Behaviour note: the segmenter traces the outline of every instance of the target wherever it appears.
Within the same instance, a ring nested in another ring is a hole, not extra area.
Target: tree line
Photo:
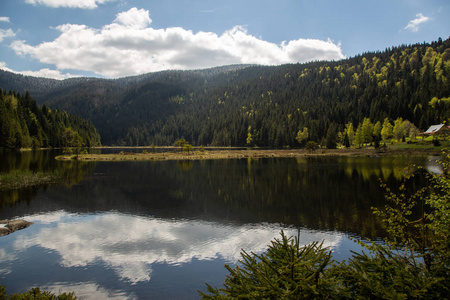
[[[339,135],[350,123],[354,124],[355,142],[359,145],[372,141],[372,134],[360,137],[357,124],[369,126],[368,119],[375,127],[375,139],[379,141],[387,138],[382,138],[380,129],[389,122],[397,129],[395,138],[409,137],[410,133],[402,133],[400,123],[413,128],[412,136],[434,124],[442,123],[450,118],[450,42],[440,40],[434,43],[399,47],[376,53],[369,53],[338,62],[319,62],[271,67],[252,67],[232,72],[223,73],[205,82],[199,78],[189,80],[191,86],[169,83],[177,88],[166,89],[167,96],[158,95],[130,100],[127,105],[129,111],[117,110],[116,122],[125,125],[132,115],[140,121],[131,123],[109,142],[131,145],[143,145],[147,144],[164,145],[171,144],[181,137],[196,145],[235,146],[297,147],[303,144],[297,137],[299,132],[307,127],[308,137],[302,141],[314,141],[330,147],[338,141]],[[162,93],[162,89],[147,90],[151,93]],[[348,141],[353,144],[352,136]],[[158,117],[151,116],[158,113]]]
[[[36,149],[44,147],[91,147],[100,145],[100,137],[96,129],[91,122],[80,117],[71,115],[61,110],[50,110],[45,104],[40,108],[27,91],[24,95],[11,91],[7,92],[0,89],[0,150],[17,150],[23,148],[31,148]]]
[[[340,61],[318,61],[307,63],[276,66],[235,66],[193,71],[166,71],[119,79],[79,78],[56,82],[46,80],[41,86],[38,79],[33,79],[6,72],[0,72],[0,86],[20,83],[31,92],[36,91],[38,102],[54,109],[61,109],[92,121],[102,138],[102,144],[135,146],[170,145],[183,138],[194,146],[249,146],[272,147],[298,147],[309,141],[331,146],[348,124],[353,123],[355,134],[358,124],[368,117],[374,125],[379,122],[383,124],[386,118],[393,124],[399,118],[407,120],[423,132],[431,125],[448,121],[450,115],[450,39],[388,48],[383,51],[366,53]],[[296,135],[306,127],[308,130],[308,138],[299,142]]]

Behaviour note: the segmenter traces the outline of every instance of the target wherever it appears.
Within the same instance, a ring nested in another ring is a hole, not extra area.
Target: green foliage
[[[447,294],[436,291],[436,287],[441,284],[442,278],[436,278],[431,272],[425,272],[411,264],[404,256],[387,247],[376,245],[371,256],[364,253],[355,253],[347,264],[347,266],[341,274],[341,279],[346,288],[347,293],[345,298],[350,299],[438,299],[443,297]]]
[[[364,138],[362,128],[362,124],[360,123],[357,128],[355,135],[355,144],[357,147],[361,147],[364,143]]]
[[[337,135],[336,128],[334,124],[331,124],[328,128],[327,133],[325,138],[325,142],[326,148],[331,149],[335,149],[337,146]]]
[[[255,299],[332,299],[341,292],[339,290],[340,282],[334,274],[335,264],[331,257],[331,252],[328,248],[324,248],[322,243],[315,242],[305,246],[299,246],[299,238],[286,237],[281,231],[281,239],[275,239],[268,247],[267,251],[260,255],[253,253],[241,252],[242,260],[240,261],[241,265],[233,269],[226,265],[226,267],[230,273],[225,280],[223,289],[214,288],[207,284],[207,290],[211,295],[199,292],[204,299],[228,299],[232,298]]]
[[[362,123],[361,126],[361,134],[362,142],[365,143],[371,143],[373,138],[374,126],[370,119],[371,118],[364,118]]]
[[[382,128],[381,133],[382,140],[386,141],[387,140],[393,136],[393,125],[390,123],[389,118],[385,118],[383,124]]]
[[[174,146],[179,147],[184,147],[182,146],[188,142],[183,138],[179,139],[174,143]]]
[[[441,146],[441,143],[438,138],[433,138],[432,142],[435,147],[437,147]]]
[[[32,288],[26,293],[15,294],[9,295],[11,296],[6,295],[6,291],[5,287],[0,285],[0,300],[74,300],[78,299],[74,292],[68,293],[63,293],[59,295],[46,291],[41,291],[39,287]]]
[[[353,128],[353,124],[352,122],[348,122],[345,126],[344,133],[344,137],[347,136],[348,142],[349,143],[344,146],[348,147],[352,146],[355,140],[355,133]]]
[[[187,153],[189,155],[193,150],[192,144],[191,146],[189,143],[185,143],[183,146],[183,152]]]
[[[189,155],[191,151],[192,153],[193,148],[183,137],[175,142],[174,146],[180,147],[181,152],[184,152],[188,154]]]
[[[48,183],[58,182],[58,176],[57,174],[41,172],[32,172],[28,170],[24,171],[19,170],[15,170],[8,173],[0,173],[0,191],[4,190],[19,189],[25,187]]]
[[[378,298],[389,299],[408,299],[412,298],[429,299],[445,298],[450,292],[450,286],[448,279],[450,272],[450,244],[448,239],[450,231],[450,156],[447,155],[442,163],[443,174],[428,175],[429,184],[422,188],[409,192],[411,186],[414,186],[414,175],[405,176],[405,181],[399,188],[398,192],[394,192],[385,184],[381,184],[386,190],[386,197],[387,203],[383,209],[373,208],[375,214],[379,217],[388,236],[385,240],[386,246],[372,243],[368,248],[373,251],[374,255],[355,254],[349,262],[350,270],[343,279],[350,284],[351,290],[359,286],[363,287],[361,296],[375,294]]]
[[[27,92],[24,96],[11,92],[7,94],[0,89],[0,150],[17,150],[21,148],[27,148],[38,149],[42,147],[73,147],[77,149],[82,146],[100,146],[100,138],[96,130],[90,122],[58,110],[50,111],[45,105],[40,109],[36,103]]]
[[[358,124],[357,130],[354,135],[354,139],[356,146],[360,147],[370,143],[371,146],[373,142],[376,149],[380,144],[380,138],[385,141],[393,137],[394,137],[398,140],[405,140],[406,136],[410,138],[410,141],[415,140],[420,132],[416,126],[407,120],[403,120],[402,118],[397,118],[395,121],[395,127],[391,124],[388,118],[385,118],[382,126],[380,120],[374,124],[371,122],[370,118],[364,118],[362,122]],[[344,140],[347,134],[347,140],[342,141],[346,147],[351,144],[348,134],[352,134],[353,124],[350,122],[346,124],[346,128],[342,134],[344,134]]]
[[[91,120],[101,133],[104,144],[129,145],[171,145],[183,136],[194,145],[229,146],[252,146],[271,147],[298,146],[297,133],[307,127],[309,135],[308,140],[325,141],[330,124],[335,124],[337,132],[343,132],[347,123],[352,122],[355,127],[367,118],[375,125],[387,119],[392,122],[398,118],[408,120],[423,131],[431,125],[442,123],[449,119],[450,73],[450,39],[433,42],[389,48],[382,52],[366,53],[344,60],[329,62],[324,61],[276,66],[233,66],[193,71],[167,71],[114,80],[81,78],[64,81],[53,81],[45,79],[27,78],[0,70],[0,87],[22,91],[30,90],[39,102],[53,108],[59,108]],[[379,126],[371,133],[360,131],[360,140],[356,146],[372,142],[371,135],[378,135]],[[37,130],[29,121],[30,135],[36,134],[38,141],[45,143],[45,130]],[[7,137],[11,146],[20,141],[20,135]],[[7,126],[14,128],[23,127],[21,123],[10,122]],[[352,147],[355,143],[353,136],[348,133],[349,142]],[[386,141],[392,134],[388,132],[381,138]],[[22,140],[28,142],[26,133],[22,132]],[[408,138],[409,132],[402,135]]]
[[[247,137],[246,141],[246,145],[248,146],[252,146],[253,142],[252,136],[250,132],[249,131]]]
[[[345,133],[343,143],[343,145],[347,148],[351,147],[350,146],[350,140],[348,134]]]
[[[450,97],[443,97],[439,99],[438,97],[433,97],[428,104],[431,106],[432,112],[432,113],[437,120],[446,120],[450,119]],[[448,61],[450,67],[450,60],[449,62]]]
[[[382,126],[380,121],[378,121],[374,124],[373,131],[373,137],[377,139],[378,141],[381,136],[381,134]]]
[[[384,209],[374,209],[374,213],[380,217],[388,236],[385,240],[385,244],[375,243],[368,244],[360,243],[371,252],[354,253],[350,259],[339,264],[334,262],[328,249],[316,242],[305,246],[299,246],[299,238],[286,237],[282,231],[280,239],[275,239],[264,253],[260,254],[241,252],[242,259],[234,269],[226,266],[230,274],[226,278],[222,288],[214,288],[207,284],[207,294],[199,291],[203,299],[232,299],[236,298],[253,299],[446,299],[450,293],[450,244],[449,240],[450,228],[450,155],[446,155],[446,159],[442,164],[443,174],[429,175],[429,185],[408,193],[407,183],[415,177],[407,176],[405,182],[399,189],[398,193],[392,192],[385,184],[387,204]]]
[[[386,198],[388,202],[383,210],[374,208],[374,213],[380,217],[389,236],[384,242],[388,245],[385,249],[391,250],[390,256],[395,249],[402,249],[394,258],[404,263],[404,269],[408,272],[402,276],[410,276],[412,282],[421,285],[410,289],[420,294],[427,293],[428,298],[439,298],[450,294],[450,284],[448,280],[450,273],[450,244],[449,240],[450,228],[450,155],[447,155],[442,163],[443,170],[442,174],[427,175],[430,183],[426,187],[419,189],[408,195],[406,183],[400,186],[398,193],[394,193],[384,184],[387,194]],[[406,180],[412,180],[413,176],[406,176]],[[381,245],[374,248],[380,251]],[[414,281],[414,275],[419,279]],[[413,294],[408,296],[415,297]]]
[[[296,141],[300,144],[307,140],[309,137],[308,127],[304,127],[303,130],[299,130],[297,133],[296,137]]]
[[[305,149],[311,152],[314,152],[317,148],[318,150],[318,146],[316,142],[312,141],[308,141],[305,147]]]

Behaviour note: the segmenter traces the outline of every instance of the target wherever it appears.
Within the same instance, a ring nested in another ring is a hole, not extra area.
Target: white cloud
[[[420,13],[416,15],[416,19],[411,20],[406,27],[403,28],[413,32],[417,32],[419,29],[419,25],[426,22],[430,20],[430,18],[425,16],[421,13]]]
[[[0,62],[0,69],[10,72],[27,76],[39,77],[50,78],[59,80],[68,79],[66,78],[80,77],[79,75],[75,75],[68,73],[63,73],[62,74],[60,70],[52,70],[48,68],[44,68],[40,70],[36,71],[27,70],[23,71],[16,71],[9,68],[8,68],[6,63],[4,62]]]
[[[28,76],[39,77],[50,78],[59,80],[68,79],[66,78],[80,77],[79,75],[75,75],[68,73],[62,73],[58,70],[52,70],[48,68],[43,68],[43,69],[36,71],[27,71],[15,72]]]
[[[126,300],[139,299],[133,294],[127,294],[121,291],[109,290],[102,287],[95,283],[85,282],[86,283],[58,283],[46,286],[42,286],[42,289],[57,294],[74,292],[78,299],[120,299]]]
[[[34,5],[42,5],[55,8],[60,7],[75,8],[88,9],[92,9],[97,8],[99,4],[102,4],[108,2],[115,1],[117,0],[25,0],[25,2]]]
[[[212,222],[181,220],[168,220],[153,218],[149,218],[113,213],[91,216],[83,216],[58,212],[54,216],[50,214],[33,216],[26,218],[36,223],[32,226],[41,227],[28,235],[22,235],[16,239],[13,245],[13,253],[19,253],[29,247],[39,246],[57,252],[61,258],[60,265],[67,267],[82,267],[100,261],[109,268],[113,269],[120,278],[134,284],[151,280],[153,263],[164,263],[172,265],[180,265],[197,260],[211,260],[219,258],[235,264],[240,257],[241,248],[256,252],[264,251],[274,236],[278,238],[281,227],[277,225],[259,225],[228,226]],[[301,235],[301,244],[308,244],[314,241],[325,240],[324,246],[337,246],[341,241],[344,235],[338,233],[312,232],[304,230]],[[297,230],[289,228],[284,228],[286,235],[295,235]],[[56,221],[49,224],[49,220]]]
[[[0,62],[0,69],[4,69],[3,70],[11,72],[12,70],[8,68],[7,69],[7,64],[5,62],[1,61]]]
[[[4,22],[9,23],[10,21],[9,17],[0,17],[0,22]]]
[[[130,11],[119,13],[114,21],[115,22],[123,25],[127,27],[132,27],[138,29],[142,29],[146,27],[151,24],[152,21],[149,16],[149,11],[142,9],[139,10],[135,7],[128,10]]]
[[[286,63],[304,62],[314,60],[335,60],[344,58],[339,44],[334,44],[331,40],[326,41],[310,39],[301,39],[285,42],[279,45],[251,36],[242,26],[236,26],[220,35],[210,32],[194,32],[178,27],[174,27],[163,29],[155,29],[149,26],[152,21],[147,10],[134,8],[117,15],[113,23],[98,29],[84,25],[66,24],[55,27],[61,33],[55,40],[32,46],[23,41],[16,41],[10,45],[18,55],[29,55],[43,63],[54,65],[59,70],[67,69],[88,71],[109,77],[119,77],[169,69],[197,69],[232,64],[252,64],[275,65]]]
[[[4,38],[13,37],[16,35],[13,31],[12,29],[0,29],[0,42],[2,42]]]

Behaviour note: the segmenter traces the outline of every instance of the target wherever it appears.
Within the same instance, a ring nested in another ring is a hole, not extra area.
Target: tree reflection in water
[[[182,218],[221,221],[244,224],[264,222],[277,223],[322,230],[336,230],[371,238],[383,236],[371,211],[372,206],[377,207],[384,204],[383,191],[380,187],[379,177],[394,188],[403,179],[406,164],[424,165],[429,163],[426,157],[393,157],[380,158],[358,157],[323,157],[247,159],[177,162],[172,161],[150,162],[108,162],[88,163],[64,162],[53,166],[65,174],[65,185],[48,188],[45,199],[38,197],[40,204],[31,199],[36,196],[37,188],[0,194],[2,207],[9,206],[8,212],[15,211],[10,206],[18,201],[28,201],[28,207],[51,207],[77,213],[114,210],[121,212],[169,218]],[[420,184],[424,177],[418,176],[414,184]],[[411,173],[417,170],[408,169]],[[4,209],[0,214],[5,215]]]
[[[359,246],[348,239],[348,235],[377,238],[383,235],[370,209],[385,204],[378,177],[394,188],[399,185],[407,164],[433,166],[425,157],[293,158],[240,159],[180,162],[172,161],[148,162],[56,162],[48,158],[46,154],[38,154],[33,158],[13,159],[6,168],[18,168],[61,172],[65,180],[62,184],[30,188],[1,193],[0,220],[21,217],[35,223],[28,228],[0,238],[0,278],[12,293],[26,290],[34,285],[63,292],[75,290],[78,296],[88,299],[112,297],[122,299],[165,297],[169,299],[196,298],[198,289],[204,289],[205,282],[220,286],[225,276],[224,263],[236,263],[241,249],[258,252],[263,251],[282,228],[288,234],[295,234],[296,228],[301,227],[301,243],[324,240],[334,251],[333,258],[344,259]],[[415,176],[416,180],[411,185],[423,185],[424,176]]]

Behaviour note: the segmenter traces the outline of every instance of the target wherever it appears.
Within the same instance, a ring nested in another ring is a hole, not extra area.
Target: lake
[[[121,162],[60,162],[53,159],[58,151],[36,151],[38,152],[6,153],[0,157],[0,172],[17,169],[44,170],[59,170],[67,175],[61,184],[29,188],[15,191],[0,192],[0,219],[22,218],[35,223],[29,227],[0,238],[0,284],[5,285],[8,293],[24,292],[35,285],[57,293],[71,291],[84,299],[199,299],[197,290],[206,291],[205,281],[214,286],[221,286],[228,272],[223,265],[236,265],[242,249],[255,252],[264,251],[272,239],[279,237],[282,229],[289,235],[296,235],[299,228],[302,244],[323,240],[330,247],[336,260],[348,259],[351,250],[360,251],[361,247],[351,239],[380,239],[384,234],[371,212],[371,207],[381,207],[385,203],[379,178],[395,189],[400,183],[407,172],[414,172],[420,165],[433,172],[440,172],[435,157],[422,156],[362,157],[321,157],[211,160],[199,161]],[[423,176],[417,176],[416,185],[423,184]]]

